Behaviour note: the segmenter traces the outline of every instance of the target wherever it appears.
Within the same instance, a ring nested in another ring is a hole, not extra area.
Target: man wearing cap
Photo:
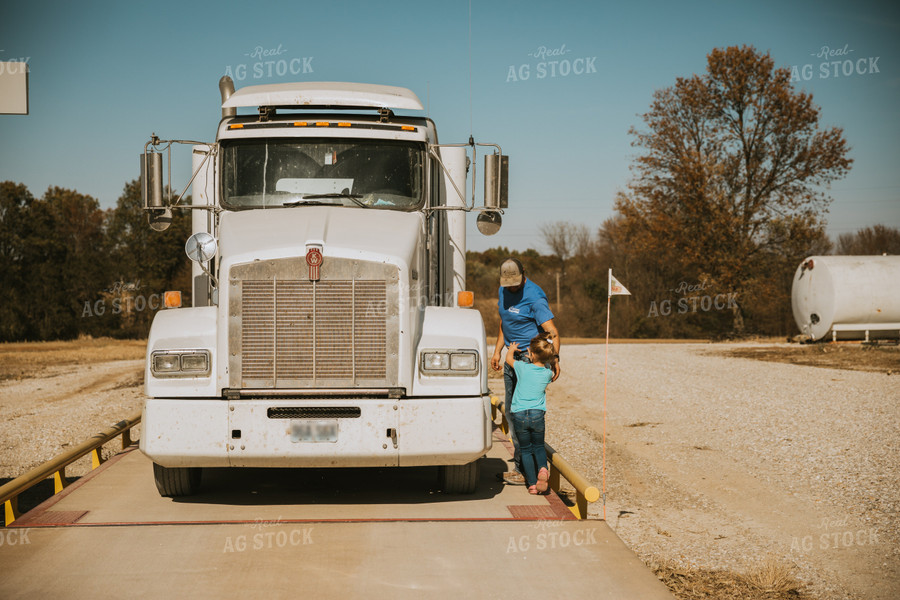
[[[527,349],[531,340],[542,332],[550,334],[554,349],[558,356],[560,344],[558,332],[553,322],[553,316],[546,295],[540,287],[526,277],[521,262],[514,258],[508,258],[501,266],[498,306],[501,321],[491,365],[494,370],[500,370],[501,351],[511,343],[516,342],[520,348]],[[503,479],[507,483],[524,485],[519,446],[510,421],[510,433],[514,446],[515,471],[504,474]],[[509,412],[516,385],[516,376],[514,370],[504,362],[505,401],[504,409]],[[519,350],[515,356],[516,360],[529,361],[526,350]],[[554,365],[554,382],[560,374],[559,360]]]

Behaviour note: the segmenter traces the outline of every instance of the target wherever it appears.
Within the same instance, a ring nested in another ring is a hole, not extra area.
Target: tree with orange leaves
[[[822,188],[847,174],[853,161],[847,157],[849,148],[839,127],[819,128],[820,112],[809,93],[792,89],[789,68],[775,68],[773,58],[749,46],[714,49],[708,56],[706,73],[676,80],[674,86],[655,91],[649,112],[643,115],[645,130],[630,129],[634,146],[643,151],[632,164],[633,178],[626,191],[618,194],[615,206],[622,218],[619,226],[630,247],[646,256],[651,255],[679,273],[707,283],[711,288],[737,293],[738,302],[733,311],[733,333],[744,333],[741,298],[753,293],[754,282],[766,278],[767,257],[796,249],[798,239],[821,239],[824,235],[824,215],[830,200]]]

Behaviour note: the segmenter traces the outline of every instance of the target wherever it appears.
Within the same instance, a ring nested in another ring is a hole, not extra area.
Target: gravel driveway
[[[617,534],[647,562],[674,561],[683,567],[747,572],[769,557],[792,566],[816,598],[899,598],[900,594],[900,395],[892,375],[764,362],[722,355],[731,348],[753,346],[745,344],[613,344],[609,348],[607,403],[607,519]],[[603,387],[604,345],[562,346],[563,376],[550,386],[548,400],[548,442],[600,488],[602,484]],[[602,517],[602,501],[590,506],[591,517]],[[491,388],[502,395],[502,380],[491,379]]]

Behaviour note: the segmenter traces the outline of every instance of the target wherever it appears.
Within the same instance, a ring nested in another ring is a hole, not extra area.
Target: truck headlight
[[[478,352],[469,350],[460,350],[446,351],[430,350],[422,352],[420,364],[422,372],[431,375],[466,375],[478,373]]]
[[[450,364],[450,356],[448,353],[438,352],[429,352],[423,354],[423,363],[422,361],[423,370],[430,371],[443,371],[448,369]]]
[[[154,374],[161,374],[176,373],[180,371],[180,358],[178,354],[172,354],[154,353],[152,357],[152,370]]]
[[[151,353],[151,372],[153,376],[162,378],[169,377],[194,377],[208,375],[210,371],[211,355],[210,350],[168,350],[164,351],[155,351]]]
[[[450,355],[450,369],[454,371],[477,371],[477,353],[464,352],[466,353],[454,353]]]

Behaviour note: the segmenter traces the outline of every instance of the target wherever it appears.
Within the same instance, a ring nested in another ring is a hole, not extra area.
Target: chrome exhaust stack
[[[223,104],[234,94],[235,90],[233,80],[227,74],[219,80],[219,88],[221,96],[221,100]],[[222,107],[222,118],[233,117],[238,113],[235,107],[226,108]]]

